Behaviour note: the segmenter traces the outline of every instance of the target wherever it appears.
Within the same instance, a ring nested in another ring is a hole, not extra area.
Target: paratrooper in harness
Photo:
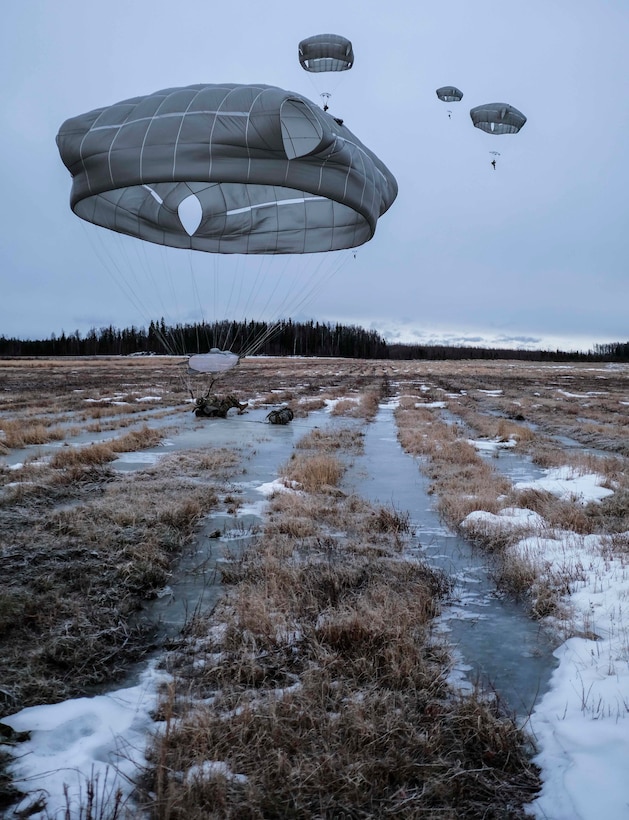
[[[229,395],[222,398],[214,394],[210,395],[209,389],[205,396],[195,398],[194,416],[210,418],[214,417],[226,418],[228,411],[232,408],[236,408],[239,415],[243,414],[249,403],[242,403],[233,395]]]

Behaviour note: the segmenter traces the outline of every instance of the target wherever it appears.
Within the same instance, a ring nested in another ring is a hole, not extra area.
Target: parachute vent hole
[[[203,218],[203,210],[200,200],[194,195],[190,195],[180,202],[178,208],[178,213],[179,219],[184,229],[189,236],[193,236],[199,227]]]

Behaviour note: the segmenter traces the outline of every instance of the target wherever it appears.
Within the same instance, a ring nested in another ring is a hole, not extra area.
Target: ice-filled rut
[[[398,441],[394,416],[395,402],[381,405],[377,418],[365,430],[365,455],[356,461],[347,480],[350,487],[370,501],[388,504],[409,514],[414,532],[413,547],[431,565],[445,571],[455,582],[453,601],[445,610],[441,620],[458,655],[457,670],[469,685],[479,684],[487,690],[495,690],[508,709],[524,719],[532,709],[537,698],[546,689],[555,664],[552,655],[553,646],[548,634],[528,616],[523,607],[497,591],[491,576],[491,565],[487,558],[467,540],[447,529],[434,510],[433,499],[428,492],[428,481],[421,473],[419,460],[405,453]]]

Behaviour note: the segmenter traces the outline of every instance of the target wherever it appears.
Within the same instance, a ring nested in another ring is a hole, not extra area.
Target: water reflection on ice
[[[421,473],[416,459],[404,453],[396,437],[392,404],[381,405],[377,418],[366,431],[364,456],[356,461],[348,475],[348,483],[352,489],[374,503],[391,504],[398,510],[408,512],[415,531],[415,546],[430,565],[443,570],[455,583],[452,605],[445,607],[440,629],[448,632],[450,640],[458,650],[456,667],[459,675],[469,684],[477,682],[496,690],[509,709],[522,716],[528,715],[539,696],[547,689],[552,671],[556,664],[552,654],[553,647],[547,635],[527,615],[519,605],[499,593],[490,577],[491,568],[487,558],[464,539],[447,530],[432,507],[427,480]]]

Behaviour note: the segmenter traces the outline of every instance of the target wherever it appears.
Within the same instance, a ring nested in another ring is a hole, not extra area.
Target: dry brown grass
[[[436,495],[435,506],[451,527],[458,529],[471,512],[478,510],[495,513],[506,507],[524,507],[542,515],[544,525],[514,527],[491,521],[465,522],[464,534],[494,556],[494,576],[499,587],[526,601],[534,618],[564,617],[561,601],[577,578],[569,563],[557,570],[523,559],[508,548],[530,535],[549,536],[555,531],[575,533],[576,536],[594,533],[623,533],[629,528],[629,511],[626,500],[629,495],[629,473],[626,460],[621,456],[602,456],[571,450],[541,432],[528,429],[520,423],[487,412],[487,405],[494,405],[498,397],[479,389],[470,397],[472,380],[469,376],[462,392],[453,390],[456,382],[449,381],[448,408],[460,421],[447,425],[439,419],[440,410],[422,407],[413,396],[403,398],[396,414],[400,441],[406,450],[422,457],[421,468],[431,479],[430,491]],[[513,489],[510,482],[494,470],[492,464],[478,455],[465,439],[472,436],[500,440],[514,440],[542,467],[568,466],[581,473],[594,473],[605,477],[605,485],[615,490],[614,494],[599,503],[593,502],[584,505],[577,499],[561,499],[546,491]]]
[[[113,448],[117,452],[133,452],[157,445],[165,434],[164,430],[156,430],[146,426],[136,431],[132,431],[117,439],[113,439],[111,443]]]
[[[90,420],[114,419],[111,426],[122,426],[131,422],[132,420],[120,417],[132,416],[144,413],[144,409],[141,405],[135,404],[113,404],[108,400],[102,400],[99,402],[91,403],[85,407],[79,415],[80,420]]]
[[[52,455],[50,459],[50,466],[54,469],[60,469],[75,468],[81,466],[89,467],[100,466],[112,461],[116,458],[116,453],[110,443],[98,443],[77,447],[67,446]]]
[[[75,472],[80,466],[89,468],[103,465],[114,460],[119,453],[126,452],[135,452],[158,444],[164,435],[164,431],[158,431],[145,426],[140,430],[131,432],[121,437],[104,442],[80,446],[74,446],[66,445],[51,456],[49,463],[52,468],[58,470],[75,470],[74,475],[80,475]]]
[[[457,528],[461,522],[470,512],[482,509],[497,513],[502,505],[498,499],[510,491],[510,483],[493,469],[492,465],[482,458],[461,434],[456,426],[441,421],[436,411],[414,406],[416,402],[411,399],[403,399],[396,411],[399,439],[404,449],[412,454],[424,457],[423,469],[431,480],[430,492],[436,495],[436,506],[442,516],[452,527]]]
[[[356,418],[363,418],[366,420],[370,420],[374,418],[377,412],[381,396],[378,390],[373,389],[362,393],[353,398],[343,398],[337,401],[331,411],[331,415],[336,416],[344,416]]]
[[[175,681],[165,694],[161,711],[167,730],[156,739],[151,753],[155,768],[148,787],[156,793],[155,814],[158,818],[325,817],[476,817],[523,817],[522,806],[538,789],[537,772],[527,760],[523,738],[513,723],[479,696],[459,700],[446,685],[448,655],[431,636],[431,623],[448,588],[445,578],[418,562],[399,559],[400,538],[408,529],[408,520],[394,510],[370,507],[362,500],[341,494],[335,499],[316,493],[278,493],[260,541],[228,567],[228,581],[234,585],[214,611],[190,624],[190,635],[168,659]],[[309,522],[305,529],[295,529],[295,521]]]
[[[171,472],[176,474],[183,469],[187,475],[196,476],[210,477],[223,479],[234,474],[234,470],[242,458],[235,450],[224,447],[219,448],[190,450],[172,455],[167,455],[161,458],[157,470],[163,475]],[[151,467],[148,472],[152,472]]]
[[[625,411],[628,394],[629,369],[625,366],[583,363],[547,364],[537,363],[446,362],[425,364],[430,377],[444,392],[458,397],[450,402],[450,409],[462,407],[461,413],[476,413],[488,417],[494,414],[526,426],[534,425],[536,433],[573,437],[582,444],[625,457],[629,456],[629,414]]]
[[[295,410],[295,417],[303,417],[311,412],[322,409],[326,405],[325,400],[318,398],[314,398],[310,399],[301,399]]]
[[[302,450],[309,449],[327,453],[344,450],[356,453],[362,451],[364,435],[362,432],[355,429],[346,428],[329,430],[316,428],[298,441],[295,447]]]
[[[513,441],[519,449],[523,449],[536,438],[536,433],[529,427],[522,423],[497,415],[489,415],[480,411],[474,399],[467,394],[448,401],[448,409],[455,414],[474,436],[502,442]]]
[[[197,533],[201,518],[218,503],[217,485],[208,479],[200,484],[194,475],[199,471],[198,459],[189,470],[185,457],[177,467],[175,454],[145,472],[115,475],[93,465],[81,464],[82,478],[73,485],[55,482],[53,468],[41,468],[33,475],[37,483],[12,489],[0,502],[0,526],[3,532],[3,593],[0,603],[0,645],[3,687],[14,700],[3,708],[11,710],[36,703],[54,701],[86,691],[84,687],[120,678],[128,664],[142,657],[150,643],[151,624],[137,625],[136,613],[143,603],[168,582],[175,561]],[[236,461],[223,454],[221,470],[225,476]]]
[[[2,443],[5,448],[10,449],[22,448],[28,446],[63,440],[67,433],[50,419],[47,424],[44,420],[29,419],[25,422],[21,420],[4,419],[0,424],[3,431]]]
[[[520,739],[517,729],[497,720],[490,704],[432,701],[428,714],[424,709],[434,690],[407,692],[386,691],[365,687],[357,701],[353,686],[317,668],[309,677],[303,688],[281,696],[260,697],[254,705],[241,701],[236,714],[228,720],[212,719],[205,711],[181,722],[168,721],[163,754],[164,763],[157,817],[174,819],[281,817],[317,818],[324,817],[437,817],[449,820],[465,817],[523,817],[521,805],[523,795],[533,796],[536,786],[536,771],[511,754]],[[167,765],[182,773],[182,786],[167,778]],[[213,768],[195,750],[212,749]],[[189,749],[185,758],[175,754],[185,748]]]
[[[343,473],[343,466],[336,457],[328,454],[310,455],[294,454],[282,469],[282,473],[288,482],[294,483],[307,492],[322,492],[329,491],[337,485]]]
[[[337,401],[331,410],[331,415],[336,416],[358,416],[359,412],[358,398],[355,399],[345,398]]]

